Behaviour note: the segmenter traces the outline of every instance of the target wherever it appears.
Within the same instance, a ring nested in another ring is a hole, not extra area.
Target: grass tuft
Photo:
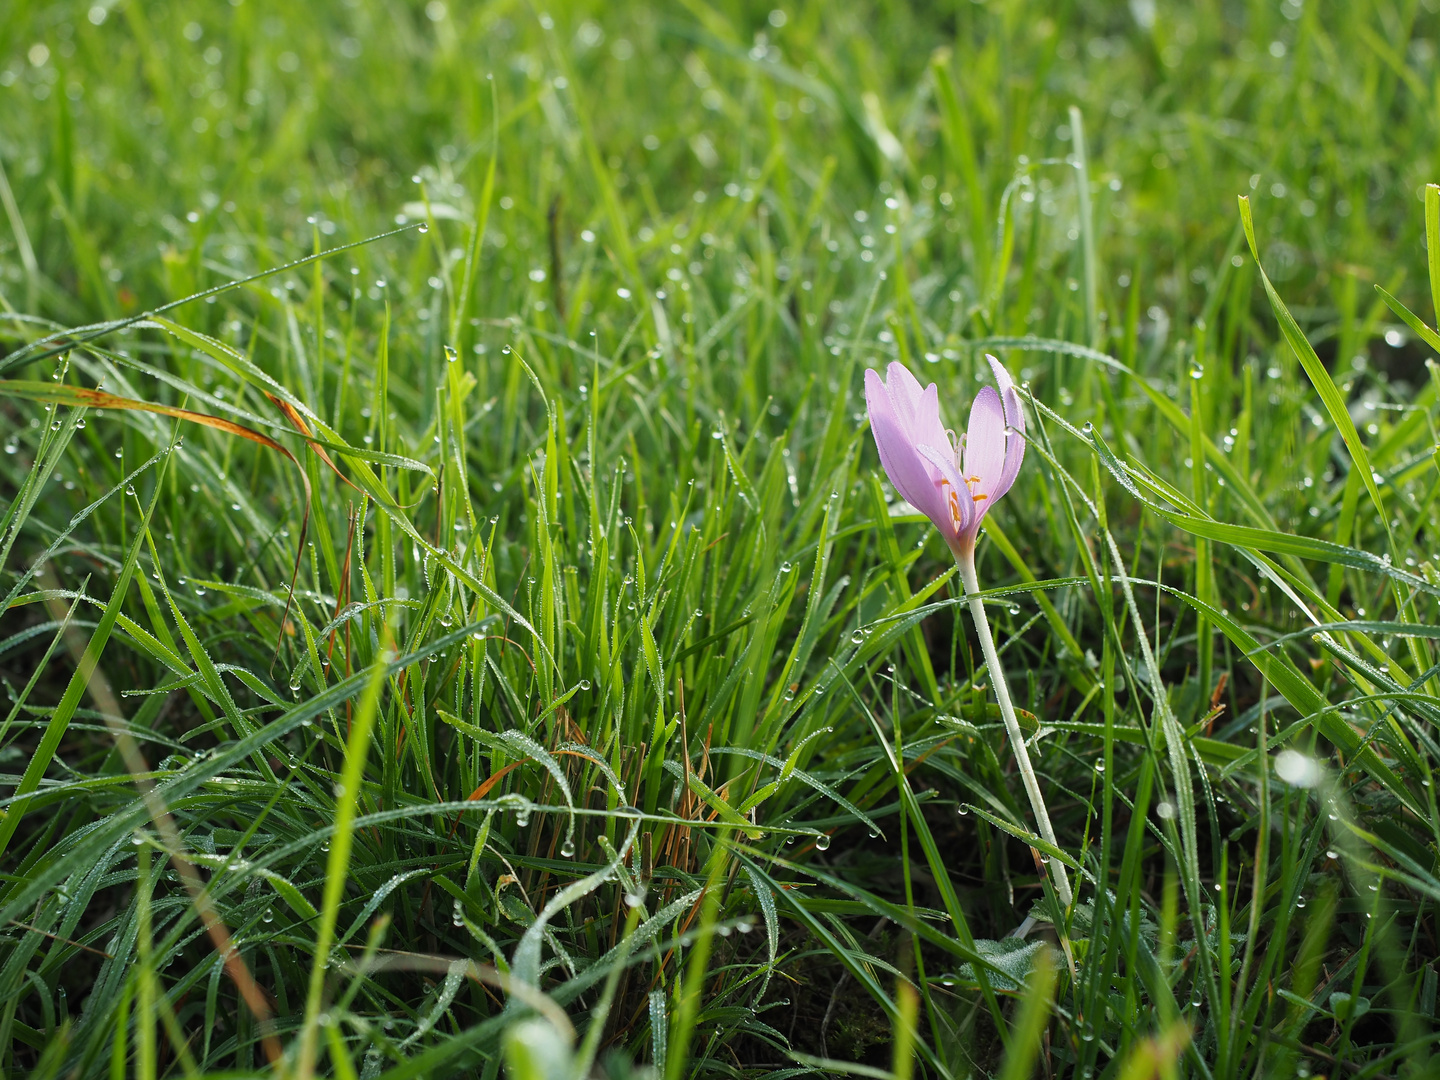
[[[1424,1076],[1436,1043],[1440,532],[1436,367],[1440,290],[1433,5],[1037,5],[554,5],[411,3],[14,3],[0,6],[0,1064],[5,1076],[665,1076]],[[935,383],[953,427],[987,376],[991,351],[1023,379],[1029,462],[979,544],[978,579],[1057,838],[1038,837],[948,550],[887,484],[865,423],[862,371],[897,359]],[[1048,859],[1071,872],[1073,904],[1049,888]]]

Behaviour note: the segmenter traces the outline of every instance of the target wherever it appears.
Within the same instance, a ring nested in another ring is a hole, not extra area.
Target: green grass
[[[5,1076],[587,1076],[861,1075],[906,1077],[1423,1076],[1433,1060],[1437,979],[1440,520],[1433,326],[1440,303],[1440,117],[1434,4],[1040,4],[558,5],[402,3],[13,3],[0,5],[0,652],[0,1064]],[[934,382],[955,427],[981,383],[989,350],[1028,383],[1029,460],[980,542],[980,574],[1013,690],[1078,899],[1067,912],[1044,885],[1030,815],[944,543],[893,499],[863,419],[862,371],[898,358]]]

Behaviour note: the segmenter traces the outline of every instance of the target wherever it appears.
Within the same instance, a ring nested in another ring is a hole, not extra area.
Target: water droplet
[[[579,683],[579,688],[584,691],[590,690],[592,685],[590,680],[586,679],[582,679]]]
[[[429,232],[429,226],[427,222],[421,222],[418,228],[418,232],[424,234]]]
[[[502,353],[506,355],[510,355],[511,351],[511,345],[507,344],[502,347]]]
[[[858,630],[851,635],[850,642],[857,645],[863,643],[864,639],[864,635],[862,631]]]
[[[787,574],[791,572],[792,568],[792,564],[785,560],[780,567],[780,572]]]
[[[572,858],[576,852],[576,846],[573,839],[567,838],[562,844],[560,848],[560,854],[566,858]]]
[[[816,849],[820,851],[827,851],[831,845],[831,837],[827,834],[821,834],[815,838],[814,844]]]
[[[516,825],[523,828],[528,826],[531,815],[530,807],[526,806],[520,808],[516,814]]]
[[[448,345],[444,346],[444,350],[446,357],[448,363],[455,363],[458,359],[458,354],[454,348]]]
[[[1204,369],[1203,365],[1197,364],[1192,366],[1189,372],[1190,378],[1193,380],[1199,380],[1203,378],[1204,374]]]
[[[133,484],[127,484],[125,490],[125,494],[132,496],[136,494]]]
[[[1081,429],[1082,433],[1088,436],[1093,433],[1093,424],[1088,421],[1082,425]]]
[[[267,907],[264,912],[262,918],[265,923],[271,923],[274,918],[273,908]]]
[[[968,806],[962,804],[957,809],[958,816],[968,816],[970,812]]]
[[[640,906],[645,901],[645,891],[642,887],[626,893],[624,897],[624,901],[627,906],[632,908]]]

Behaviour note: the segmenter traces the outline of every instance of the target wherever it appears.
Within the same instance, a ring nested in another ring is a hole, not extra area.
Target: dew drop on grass
[[[418,227],[418,231],[422,234],[428,233],[429,229],[429,226],[427,222],[421,222]]]
[[[527,827],[530,821],[531,813],[530,808],[528,806],[518,809],[516,815],[516,825],[522,828]]]
[[[132,496],[136,495],[135,489],[133,484],[127,484],[125,490],[125,494]]]
[[[864,639],[863,631],[857,630],[851,635],[850,640],[852,643],[857,645],[863,643]]]
[[[573,839],[567,838],[562,844],[560,848],[560,854],[566,858],[572,858],[576,852],[576,846]]]
[[[792,564],[785,560],[780,567],[780,572],[787,574],[791,572],[792,568]]]
[[[273,922],[274,917],[274,913],[272,908],[267,907],[264,912],[263,917],[263,922],[268,923],[266,924]]]
[[[578,683],[580,690],[587,691],[591,689],[591,682],[587,679],[583,679]]]
[[[814,844],[816,849],[823,852],[828,850],[831,844],[831,837],[827,834],[821,834],[815,838]]]
[[[967,805],[960,805],[957,809],[958,816],[969,816],[970,811]]]

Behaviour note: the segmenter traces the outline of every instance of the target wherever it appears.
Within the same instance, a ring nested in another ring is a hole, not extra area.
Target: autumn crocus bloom
[[[884,469],[900,496],[935,523],[958,560],[973,549],[984,516],[1011,488],[1023,462],[1025,447],[1025,420],[1013,382],[1004,366],[993,356],[987,356],[1000,390],[983,387],[972,405],[967,433],[957,441],[941,420],[936,384],[924,388],[902,363],[889,364],[887,382],[874,369],[866,372],[866,398],[871,427]]]
[[[1018,395],[1007,370],[994,356],[987,356],[999,388],[983,387],[972,405],[968,429],[959,443],[941,421],[937,385],[924,387],[902,363],[889,364],[887,381],[872,369],[866,372],[866,397],[871,428],[884,469],[898,494],[935,524],[954,554],[996,697],[1041,836],[1054,848],[1058,845],[1012,703],[985,612],[975,568],[975,543],[983,518],[1012,487],[1024,458],[1025,422]],[[1073,899],[1067,875],[1057,860],[1050,860],[1050,870],[1060,902],[1068,907]]]

